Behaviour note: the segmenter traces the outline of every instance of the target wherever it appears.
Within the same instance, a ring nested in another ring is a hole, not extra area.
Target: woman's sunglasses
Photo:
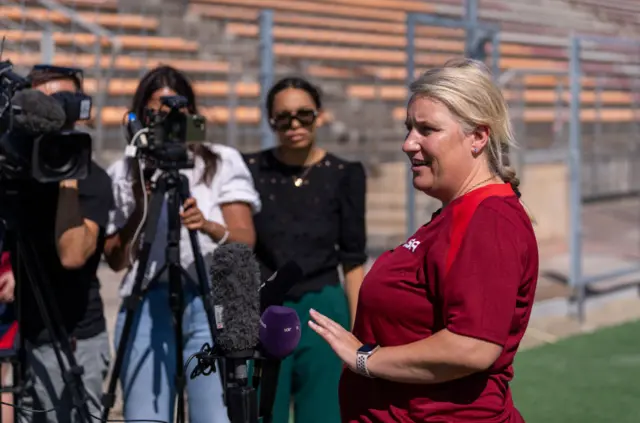
[[[318,114],[318,110],[308,109],[300,109],[294,112],[286,111],[278,114],[269,120],[272,128],[278,131],[285,131],[291,129],[292,125],[294,119],[298,121],[302,127],[306,127],[311,126],[317,118]]]

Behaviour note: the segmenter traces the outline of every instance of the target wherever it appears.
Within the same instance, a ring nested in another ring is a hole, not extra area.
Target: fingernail
[[[316,312],[316,310],[312,308],[311,307],[309,311],[312,312]]]

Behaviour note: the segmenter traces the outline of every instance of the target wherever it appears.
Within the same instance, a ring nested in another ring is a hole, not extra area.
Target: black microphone
[[[288,261],[280,268],[264,283],[260,287],[260,312],[263,313],[269,306],[282,306],[285,299],[286,295],[293,286],[303,278],[303,272],[300,266],[292,261]]]
[[[22,132],[30,136],[37,136],[56,132],[62,130],[66,121],[66,115],[64,110],[56,99],[47,95],[40,91],[32,89],[25,89],[15,94],[12,100],[14,129]]]
[[[289,261],[276,271],[261,287],[261,312],[263,317],[270,315],[265,311],[274,306],[282,306],[286,296],[290,289],[303,278],[303,272],[300,266],[293,261]],[[267,359],[256,362],[256,372],[253,379],[254,386],[261,385],[259,415],[262,419],[263,423],[270,423],[272,420],[272,412],[277,388],[278,378],[282,360],[281,358],[268,357]],[[298,339],[295,343],[297,347]],[[273,348],[269,344],[268,348]],[[291,311],[295,314],[295,310]]]

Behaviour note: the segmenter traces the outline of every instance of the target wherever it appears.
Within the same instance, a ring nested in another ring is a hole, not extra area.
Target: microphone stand
[[[225,374],[225,394],[228,401],[228,413],[231,423],[256,423],[261,419],[261,423],[271,423],[273,419],[273,408],[276,394],[278,378],[282,360],[270,358],[264,355],[260,345],[254,350],[248,350],[232,353],[221,351],[218,347],[211,348],[208,344],[204,344],[200,352],[191,356],[198,359],[198,363],[189,377],[193,379],[201,375],[208,376],[215,367],[215,362],[223,357],[229,372]],[[294,262],[288,262],[268,279],[269,284],[265,290],[260,290],[260,307],[261,313],[271,305],[282,305],[286,293],[290,288],[293,281],[299,280],[302,276],[302,269]],[[246,362],[253,359],[254,363],[252,386],[248,386]],[[257,390],[260,386],[260,399],[257,398]]]
[[[259,423],[257,388],[254,375],[254,386],[249,385],[247,361],[254,359],[256,363],[263,359],[257,350],[248,350],[237,352],[223,353],[216,346],[212,349],[206,343],[199,353],[195,354],[198,363],[190,375],[191,380],[200,375],[209,375],[217,360],[224,359],[226,372],[224,387],[227,407],[227,413],[231,423]]]
[[[169,165],[165,168],[158,166],[164,171],[153,188],[148,215],[138,257],[138,266],[131,293],[123,302],[126,312],[122,333],[118,346],[113,371],[108,384],[108,389],[103,398],[103,408],[102,421],[108,420],[110,410],[115,404],[115,393],[134,319],[134,314],[142,300],[147,289],[167,270],[169,278],[169,299],[173,320],[176,350],[176,365],[177,423],[183,423],[185,416],[184,391],[186,382],[184,372],[182,320],[184,305],[182,285],[182,276],[187,282],[192,280],[180,262],[180,244],[181,220],[179,214],[180,207],[190,195],[188,179],[173,166]],[[198,240],[196,231],[190,229],[189,236],[194,259],[199,288],[208,319],[214,344],[218,334],[214,311],[214,300]],[[165,196],[167,200],[168,230],[165,263],[149,281],[146,288],[142,287]],[[219,359],[217,360],[221,382],[225,386],[224,364]],[[215,372],[215,362],[211,370]]]
[[[258,423],[257,392],[248,382],[248,370],[247,361],[253,357],[254,353],[252,350],[238,353],[227,354],[225,357],[227,371],[226,380],[228,381],[226,386],[227,394],[228,408],[227,412],[231,423]]]

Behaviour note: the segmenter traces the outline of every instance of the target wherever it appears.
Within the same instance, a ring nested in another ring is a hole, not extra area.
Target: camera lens
[[[81,152],[77,147],[65,140],[54,143],[45,143],[40,150],[40,155],[39,159],[44,171],[60,175],[65,174],[77,166],[78,157]]]
[[[59,133],[51,134],[44,136],[37,140],[34,146],[35,161],[32,165],[34,177],[41,181],[59,181],[65,179],[81,179],[85,177],[87,172],[87,166],[91,159],[91,139],[88,134],[75,131],[66,131]]]

